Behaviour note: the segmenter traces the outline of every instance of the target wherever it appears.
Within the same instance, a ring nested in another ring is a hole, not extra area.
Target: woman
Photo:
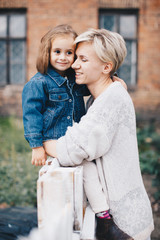
[[[102,29],[100,30],[90,30],[78,36],[76,40],[77,46],[76,54],[77,58],[72,66],[75,70],[76,74],[76,83],[81,84],[86,84],[92,95],[92,99],[88,102],[92,103],[86,115],[82,117],[81,121],[68,129],[65,135],[57,140],[52,140],[44,143],[45,150],[50,155],[57,158],[62,166],[71,166],[83,164],[84,168],[84,186],[87,197],[97,217],[97,224],[96,235],[99,240],[112,240],[116,239],[131,240],[148,240],[154,227],[151,206],[143,184],[140,170],[137,144],[135,114],[133,103],[128,93],[122,85],[118,82],[113,82],[111,76],[119,67],[122,63],[126,55],[126,49],[124,39],[118,34]]]

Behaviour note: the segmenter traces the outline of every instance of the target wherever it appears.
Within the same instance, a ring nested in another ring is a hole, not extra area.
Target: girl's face
[[[52,42],[52,44],[50,54],[50,63],[55,70],[61,75],[64,76],[67,69],[71,67],[71,66],[74,61],[74,53],[75,49],[74,40],[72,36],[70,35],[62,35],[64,36],[59,36],[55,38]]]

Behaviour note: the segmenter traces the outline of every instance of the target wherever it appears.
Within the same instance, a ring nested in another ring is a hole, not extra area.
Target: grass
[[[0,155],[0,204],[4,203],[13,206],[36,206],[37,199],[36,196],[36,182],[38,178],[38,172],[40,168],[32,165],[31,162],[31,150],[28,144],[24,138],[23,124],[21,119],[10,117],[2,118],[1,116],[0,121],[0,147],[1,145]],[[160,133],[155,129],[154,124],[148,124],[137,128],[137,132],[141,169],[143,173],[151,174],[155,176],[153,184],[157,187],[157,191],[155,197],[156,199],[160,199]]]
[[[37,182],[39,168],[31,165],[31,150],[23,135],[24,135],[23,128],[22,120],[13,118],[0,118],[0,144],[1,148],[0,155],[0,166],[1,164],[0,173],[0,204],[5,203],[11,206],[36,206],[36,180]]]
[[[157,190],[154,196],[155,200],[160,200],[160,130],[159,126],[155,127],[155,124],[151,123],[153,124],[147,124],[143,126],[137,128],[137,134],[139,151],[140,161],[140,165],[142,173],[142,174],[145,173],[149,174],[154,175],[154,177],[152,185],[156,187],[158,189]]]

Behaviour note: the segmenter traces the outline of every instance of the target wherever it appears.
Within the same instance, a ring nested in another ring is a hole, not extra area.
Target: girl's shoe
[[[96,217],[97,220],[96,235],[97,240],[135,240],[127,234],[121,230],[120,230],[118,226],[114,223],[113,218],[109,219],[104,218],[100,218]]]

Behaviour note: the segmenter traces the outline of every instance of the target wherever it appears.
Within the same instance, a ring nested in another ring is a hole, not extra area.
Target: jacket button
[[[58,97],[58,99],[61,99],[62,98],[60,94]]]
[[[70,118],[70,116],[67,116],[68,121]]]

